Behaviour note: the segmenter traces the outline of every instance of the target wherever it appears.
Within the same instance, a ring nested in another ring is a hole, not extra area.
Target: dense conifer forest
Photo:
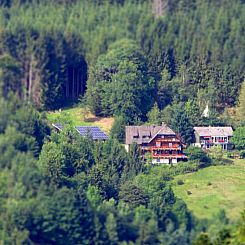
[[[245,61],[245,2],[241,0],[49,0],[0,0],[0,244],[115,244],[213,245],[230,244],[241,245],[245,243],[245,210],[238,220],[229,220],[223,209],[211,219],[199,219],[191,212],[185,202],[174,194],[171,184],[175,176],[197,171],[212,165],[232,164],[232,160],[217,148],[208,154],[192,146],[194,126],[225,125],[234,126],[233,142],[241,157],[245,157],[245,83],[244,79]],[[189,161],[175,166],[152,166],[150,159],[142,160],[139,149],[135,143],[127,153],[122,145],[125,139],[125,125],[157,124],[166,123],[179,134],[185,145]],[[98,117],[115,117],[107,142],[96,142],[88,137],[80,137],[71,122],[63,118],[61,122],[65,126],[62,132],[56,133],[45,116],[48,111],[62,109],[73,105],[85,108]],[[209,117],[202,117],[203,110],[209,106]]]

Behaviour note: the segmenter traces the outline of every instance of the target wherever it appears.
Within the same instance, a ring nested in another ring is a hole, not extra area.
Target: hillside
[[[234,220],[234,219],[238,218],[244,207],[245,203],[245,160],[235,160],[234,165],[220,166],[212,166],[198,171],[198,172],[176,176],[173,182],[173,187],[174,193],[185,201],[189,209],[199,218],[210,218],[217,214],[220,209],[224,209],[226,212],[228,217]],[[184,180],[184,185],[177,185],[177,180]],[[192,194],[188,195],[186,191],[190,191]]]
[[[222,149],[234,143],[235,154],[245,158],[245,82],[244,78],[245,64],[245,0],[239,0],[31,0],[0,0],[0,244],[27,244],[68,245],[79,244],[128,245],[132,244],[151,245],[202,245],[245,244],[245,160],[236,160],[233,165],[216,166],[226,156]],[[109,136],[108,140],[96,129],[81,129],[80,136],[74,126],[98,126]],[[194,128],[199,127],[218,127],[214,134],[208,128],[200,138]],[[68,126],[58,133],[53,129],[53,122]],[[195,143],[201,142],[209,152],[193,146],[195,136]],[[228,134],[222,126],[229,126]],[[86,133],[93,137],[80,137]]]
[[[50,123],[50,124],[55,123],[61,123],[65,120],[70,122],[75,126],[97,126],[101,128],[105,133],[109,133],[114,121],[115,120],[111,117],[106,118],[104,117],[97,117],[88,111],[87,112],[81,107],[76,107],[72,108],[69,108],[58,111],[51,111],[47,112],[47,118]]]

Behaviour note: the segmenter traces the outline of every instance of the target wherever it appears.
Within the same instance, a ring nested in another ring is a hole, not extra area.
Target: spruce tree
[[[147,113],[148,121],[149,124],[160,125],[162,121],[161,118],[161,113],[158,107],[157,103],[155,103],[151,110]]]
[[[193,139],[193,135],[194,131],[193,126],[190,122],[190,121],[183,108],[182,109],[180,105],[179,104],[174,112],[174,114],[172,120],[172,125],[174,130],[178,133],[179,133],[184,142],[184,143],[188,144],[188,145],[192,143]]]

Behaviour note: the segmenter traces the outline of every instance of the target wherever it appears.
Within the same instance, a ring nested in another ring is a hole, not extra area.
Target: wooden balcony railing
[[[188,158],[183,154],[152,154],[152,157],[159,158]]]
[[[180,142],[180,140],[176,138],[158,138],[157,141],[160,142]]]
[[[216,140],[218,141],[211,140],[207,140],[205,141],[201,141],[201,144],[208,144],[221,143],[228,143],[228,141],[224,140]]]
[[[154,150],[162,150],[160,149],[167,150],[176,150],[181,149],[181,146],[171,146],[173,147],[167,146],[152,146],[151,148]]]

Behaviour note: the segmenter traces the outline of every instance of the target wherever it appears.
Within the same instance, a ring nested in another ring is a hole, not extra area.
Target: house
[[[183,148],[180,140],[177,136],[175,132],[166,125],[164,124],[161,126],[157,126],[153,125],[149,126],[126,126],[126,140],[125,149],[129,152],[130,145],[134,142],[136,142],[140,148],[142,156],[144,157],[146,153],[149,153],[152,158],[152,163],[176,163],[179,161],[187,160],[187,157],[183,153]]]
[[[94,140],[96,141],[99,140],[105,141],[109,138],[108,137],[99,127],[95,126],[76,126],[75,128],[81,136],[86,137],[84,136],[88,136],[90,137]],[[63,130],[63,126],[59,124],[53,124],[51,125],[57,129],[55,130],[61,131]]]
[[[224,150],[227,150],[232,149],[233,145],[229,142],[233,134],[233,130],[232,127],[214,127],[208,126],[210,127],[194,127],[195,140],[195,144],[193,145],[200,147],[204,149],[210,149],[212,146],[217,145],[221,145]]]

